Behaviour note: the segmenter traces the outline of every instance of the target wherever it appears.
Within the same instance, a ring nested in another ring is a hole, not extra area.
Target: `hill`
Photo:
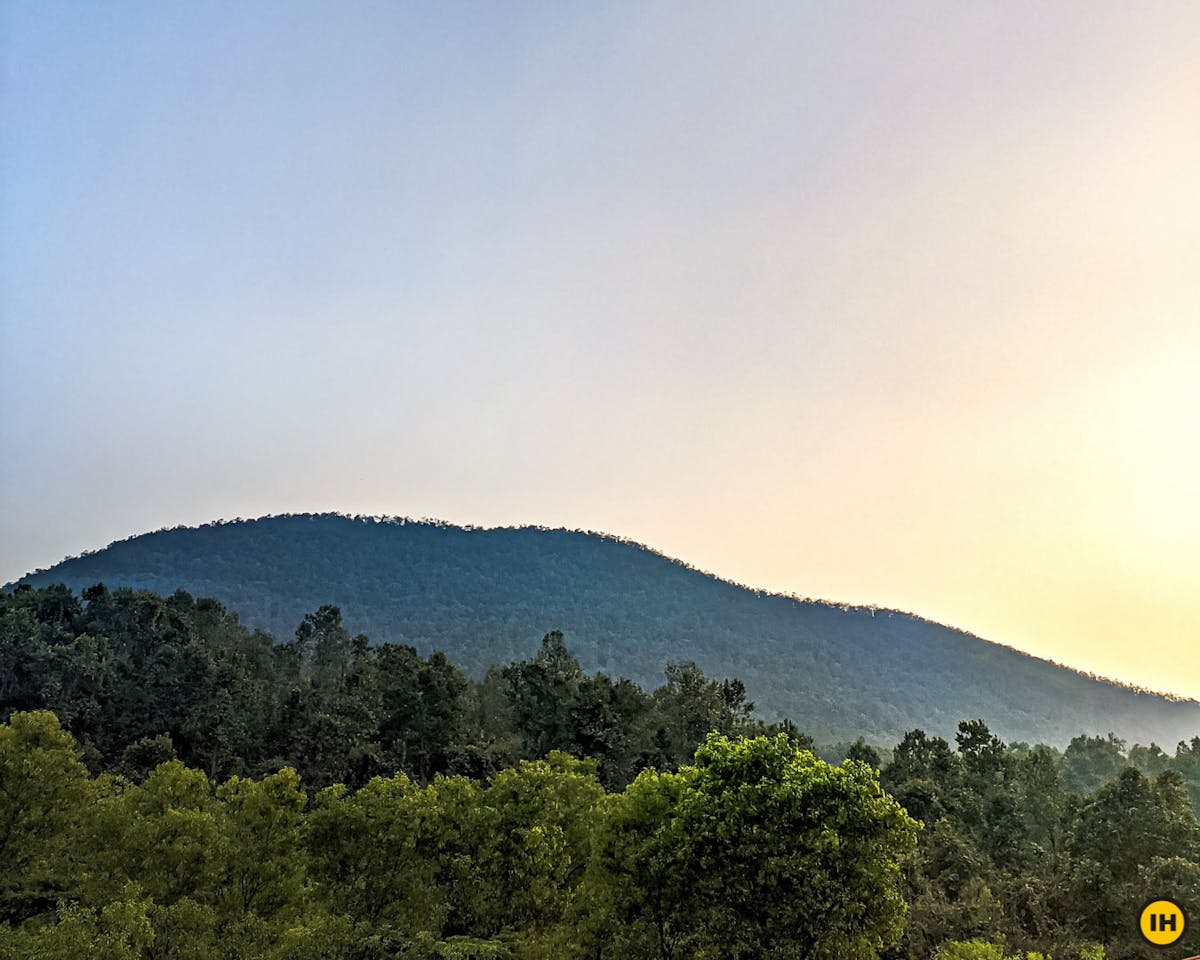
[[[908,614],[762,593],[706,574],[641,545],[607,535],[543,528],[480,529],[433,522],[320,515],[291,515],[167,530],[136,536],[21,578],[32,586],[64,583],[77,591],[95,583],[215,597],[240,614],[243,623],[288,637],[305,614],[328,602],[341,606],[348,627],[375,640],[410,644],[425,653],[438,649],[471,672],[529,655],[545,631],[562,629],[583,666],[654,685],[668,661],[693,660],[709,675],[740,677],[765,719],[788,717],[817,738],[891,741],[914,726],[947,737],[963,717],[984,717],[999,735],[1012,739],[1062,744],[1079,732],[1113,732],[1132,741],[1171,744],[1200,732],[1200,705],[1098,679]]]

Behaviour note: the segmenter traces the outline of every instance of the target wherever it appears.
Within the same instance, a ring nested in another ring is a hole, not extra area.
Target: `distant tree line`
[[[350,634],[442,653],[472,680],[481,680],[489,668],[530,657],[532,641],[548,629],[561,628],[584,670],[631,678],[648,691],[660,683],[665,662],[694,661],[710,676],[740,678],[765,720],[789,718],[820,741],[852,740],[860,735],[877,744],[893,743],[914,726],[951,738],[957,718],[985,716],[994,729],[1014,738],[1063,744],[1076,733],[1115,730],[1139,741],[1172,745],[1200,731],[1200,706],[1103,682],[908,614],[762,593],[711,576],[628,540],[574,531],[538,528],[478,529],[445,523],[321,515],[293,515],[171,529],[134,537],[21,578],[35,588],[65,583],[78,593],[100,582],[170,595],[181,586],[196,597],[217,597],[244,622],[288,640],[304,616],[329,603],[342,609]]]
[[[0,597],[0,720],[19,710],[51,710],[79,744],[89,770],[140,778],[164,760],[178,759],[214,780],[273,772],[288,764],[297,770],[306,784],[362,786],[374,777],[402,771],[422,783],[441,773],[485,778],[524,759],[539,759],[556,750],[595,760],[604,787],[623,788],[642,769],[672,769],[689,760],[709,731],[734,736],[791,732],[790,725],[757,723],[740,680],[711,680],[690,662],[668,666],[664,684],[649,694],[631,681],[584,673],[557,631],[547,634],[534,658],[490,669],[480,681],[471,680],[439,653],[424,657],[409,645],[370,644],[365,636],[350,636],[336,607],[325,606],[306,616],[291,639],[281,644],[265,633],[248,631],[216,601],[95,586],[78,597],[64,587],[21,588]]]
[[[980,720],[964,721],[953,744],[915,729],[889,750],[860,741],[820,750],[791,725],[758,722],[739,681],[708,679],[691,664],[674,664],[657,690],[581,670],[559,633],[547,634],[535,656],[468,679],[443,656],[348,635],[334,606],[312,612],[286,643],[245,628],[215,601],[95,587],[79,596],[52,586],[0,596],[0,960],[4,958],[432,958],[869,958],[980,960],[1151,956],[1136,933],[1135,913],[1149,897],[1168,896],[1200,909],[1200,737],[1167,752],[1106,737],[1076,737],[1065,750],[1001,742]],[[1200,953],[1194,931],[1178,949]]]

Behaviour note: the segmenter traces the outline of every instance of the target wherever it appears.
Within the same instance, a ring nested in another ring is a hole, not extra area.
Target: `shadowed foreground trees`
[[[1111,958],[1148,958],[1158,955],[1139,937],[1135,919],[1148,899],[1167,896],[1194,910],[1200,903],[1200,829],[1179,772],[1167,768],[1152,778],[1130,766],[1089,796],[1065,788],[1062,757],[1048,748],[1003,744],[979,720],[961,723],[956,748],[919,730],[906,735],[881,775],[884,788],[925,825],[916,854],[906,861],[903,891],[910,906],[902,953],[910,960],[936,956],[948,960],[987,960],[1045,953],[1054,957],[1094,957],[1100,944]],[[1192,927],[1178,948],[1181,955],[1200,951],[1200,933]]]
[[[756,720],[740,681],[710,679],[691,663],[669,665],[665,685],[649,693],[628,680],[585,674],[557,630],[546,635],[534,657],[492,669],[478,682],[470,680],[440,652],[423,656],[410,646],[375,644],[349,634],[336,607],[326,605],[307,615],[287,643],[245,628],[218,603],[178,592],[169,597],[95,586],[78,598],[62,587],[0,593],[0,721],[16,710],[51,709],[79,743],[89,769],[141,777],[163,760],[176,757],[214,780],[267,773],[289,764],[314,788],[339,783],[356,787],[399,770],[424,783],[439,773],[481,777],[557,750],[594,759],[605,788],[622,788],[643,769],[684,764],[710,730],[734,736],[771,731]]]

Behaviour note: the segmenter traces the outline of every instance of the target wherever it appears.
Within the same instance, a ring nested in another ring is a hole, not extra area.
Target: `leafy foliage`
[[[97,956],[125,960],[457,958],[873,958],[897,960],[1128,960],[1150,956],[1132,921],[1149,895],[1200,906],[1200,738],[1180,742],[1173,753],[1108,737],[1076,736],[1065,749],[1005,742],[981,719],[961,721],[951,741],[914,728],[889,750],[863,738],[820,750],[792,724],[757,720],[741,681],[709,679],[694,663],[671,664],[657,690],[584,670],[560,633],[547,634],[536,654],[469,678],[443,656],[350,634],[335,606],[316,608],[284,644],[246,628],[215,601],[93,586],[80,597],[54,586],[1,594],[0,763],[0,958]],[[1200,951],[1195,928],[1178,950]]]
[[[215,789],[204,774],[168,760],[138,785],[110,776],[88,779],[73,743],[50,713],[17,713],[1,731],[0,774],[12,850],[76,850],[74,858],[26,856],[11,862],[59,892],[51,902],[29,887],[11,891],[0,933],[0,956],[107,957],[117,960],[316,957],[623,958],[624,920],[643,920],[646,873],[622,874],[594,854],[597,837],[618,837],[630,823],[621,793],[606,797],[592,764],[557,752],[498,772],[488,783],[440,775],[423,787],[404,776],[373,780],[355,792],[337,784],[320,791],[311,805],[290,768],[258,780],[232,778]],[[728,908],[745,918],[729,956],[809,956],[809,943],[861,939],[861,956],[874,956],[899,935],[898,863],[915,829],[866,768],[852,761],[837,769],[792,746],[786,737],[733,742],[714,736],[678,779],[689,788],[667,794],[667,804],[640,808],[641,822],[675,864],[693,863],[691,876],[705,887],[686,897],[696,906],[685,956],[710,955],[729,941]],[[798,902],[756,903],[761,891],[742,889],[746,865],[762,854],[773,858],[775,879],[791,883],[838,883],[856,906],[812,902],[802,908],[806,927],[796,927]],[[719,830],[672,830],[672,823],[743,816],[746,826],[786,810],[809,824],[829,811],[805,799],[839,805],[843,823],[801,833],[753,830],[722,836]],[[50,834],[40,821],[11,816],[18,807],[54,795],[61,814]],[[754,936],[769,940],[769,955],[752,945]],[[762,781],[764,762],[779,778]],[[698,861],[698,842],[713,860]],[[717,888],[735,899],[716,902]]]

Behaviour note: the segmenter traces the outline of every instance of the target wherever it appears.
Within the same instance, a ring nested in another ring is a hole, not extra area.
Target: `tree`
[[[1080,735],[1071,740],[1063,756],[1063,776],[1067,787],[1076,792],[1090,794],[1114,779],[1126,765],[1124,753],[1125,743],[1110,732],[1106,738]]]
[[[184,899],[214,907],[221,896],[224,850],[221,841],[220,806],[204,773],[188,768],[178,760],[166,762],[151,772],[140,786],[113,784],[97,805],[93,833],[86,839],[90,864],[87,901],[100,905],[129,883],[135,883],[156,905],[171,906]]]
[[[340,784],[321,791],[306,822],[304,836],[311,872],[325,902],[356,925],[361,936],[395,936],[410,940],[423,932],[438,935],[445,916],[444,896],[435,882],[436,866],[429,840],[436,831],[431,822],[437,806],[432,790],[420,787],[402,773],[388,779],[376,778],[353,794]]]
[[[1144,883],[1157,877],[1165,886],[1153,888],[1156,896],[1179,896],[1186,902],[1196,889],[1196,870],[1177,869],[1180,860],[1195,866],[1200,855],[1200,831],[1181,778],[1171,770],[1150,781],[1134,768],[1125,768],[1116,780],[1100,788],[1078,814],[1069,839],[1070,865],[1065,885],[1066,907],[1079,934],[1110,946],[1119,957],[1138,947],[1140,940],[1127,920],[1128,912],[1147,897]],[[1200,936],[1190,930],[1180,950],[1200,946]]]
[[[340,608],[330,605],[323,605],[314,613],[308,613],[296,631],[294,645],[302,664],[307,667],[317,684],[339,684],[349,667],[352,650],[351,636],[342,623]]]
[[[0,955],[4,960],[33,957],[43,960],[78,960],[85,957],[89,960],[144,960],[156,939],[150,915],[153,905],[134,884],[129,884],[119,899],[113,900],[100,909],[63,905],[58,910],[55,923],[42,926],[27,925],[23,928],[0,927]],[[198,952],[193,945],[186,955],[197,960],[215,955]],[[164,956],[180,956],[176,953],[164,953]]]
[[[962,774],[961,759],[950,750],[947,742],[939,737],[929,737],[921,728],[907,732],[894,750],[892,761],[882,773],[882,783],[912,816],[930,825],[944,815],[955,794],[961,789]]]
[[[942,945],[934,954],[933,960],[1051,960],[1043,954],[1037,952],[1006,954],[1004,941],[1002,937],[997,943],[979,940],[950,942]],[[1103,956],[1102,950],[1097,960],[1102,960]]]
[[[435,653],[425,660],[411,647],[384,643],[375,650],[374,679],[380,698],[379,736],[384,758],[391,771],[402,770],[424,781],[449,769],[456,744],[462,738],[466,707],[467,680],[441,653]]]
[[[233,778],[217,789],[216,796],[220,804],[220,842],[222,849],[221,900],[224,914],[240,920],[251,913],[268,920],[297,911],[303,900],[304,862],[300,854],[300,823],[307,799],[294,770],[287,768],[260,780]]]
[[[899,940],[906,908],[899,892],[900,860],[914,848],[918,827],[881,788],[874,770],[852,760],[834,768],[807,751],[795,750],[784,736],[735,742],[713,733],[696,752],[695,767],[681,771],[678,779],[638,778],[625,801],[616,802],[605,833],[603,869],[619,880],[613,897],[619,911],[655,931],[656,954],[665,960],[685,946],[686,913],[707,951],[736,960],[846,958],[872,958]],[[680,876],[656,892],[669,870],[681,868]],[[643,868],[636,862],[645,854],[649,859]]]
[[[569,750],[575,739],[572,716],[583,674],[578,662],[567,648],[561,631],[552,631],[543,638],[541,648],[533,660],[513,664],[503,670],[515,720],[528,756],[539,759],[553,750]]]
[[[659,720],[660,762],[668,766],[676,766],[690,759],[696,748],[710,732],[716,732],[726,736],[739,736],[748,731],[754,708],[753,704],[747,701],[745,686],[738,680],[711,680],[692,662],[670,663],[666,669],[666,684],[654,692],[653,697]]]
[[[862,762],[873,769],[878,770],[881,766],[881,757],[879,751],[868,743],[861,736],[847,749],[846,759]]]
[[[53,909],[58,899],[76,893],[79,875],[74,841],[92,813],[93,789],[75,743],[51,712],[14,713],[7,724],[0,726],[0,864],[0,921],[16,922]]]
[[[696,776],[695,767],[686,767],[678,773],[644,770],[622,793],[606,798],[596,831],[588,897],[595,906],[590,931],[602,943],[621,936],[623,952],[669,960],[690,954],[700,935],[695,919],[705,905],[698,900],[698,881],[680,816],[682,796]]]
[[[594,814],[605,792],[598,781],[594,764],[556,751],[541,761],[521,761],[516,767],[500,772],[487,787],[482,796],[484,806],[496,814],[481,860],[484,866],[477,881],[492,890],[495,926],[480,931],[478,935],[491,936],[504,929],[525,931],[540,936],[562,921],[572,906],[584,876],[591,853],[591,833]]]

